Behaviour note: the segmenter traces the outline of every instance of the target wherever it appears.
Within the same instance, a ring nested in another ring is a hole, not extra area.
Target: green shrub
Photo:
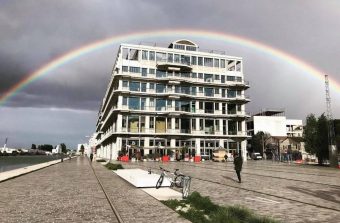
[[[99,159],[95,161],[99,162],[106,162],[106,160],[104,159]]]
[[[209,197],[202,197],[198,192],[194,191],[188,198],[188,202],[190,202],[192,206],[199,210],[203,210],[205,212],[203,213],[209,214],[214,211],[218,208],[218,205],[213,204],[210,199]]]
[[[209,197],[202,197],[199,193],[195,191],[185,200],[180,201],[174,200],[163,201],[161,202],[174,210],[180,206],[185,207],[188,203],[191,207],[186,212],[182,209],[177,211],[180,215],[194,223],[222,223],[226,222],[231,223],[277,223],[277,221],[266,217],[259,216],[255,214],[250,210],[244,207],[238,206],[220,206],[212,203]]]
[[[104,166],[110,170],[124,169],[122,165],[120,164],[118,164],[108,163]]]

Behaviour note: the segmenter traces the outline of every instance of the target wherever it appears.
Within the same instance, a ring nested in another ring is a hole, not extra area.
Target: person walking
[[[93,153],[90,154],[90,160],[92,164],[93,157]]]
[[[243,162],[242,157],[237,154],[239,153],[235,153],[234,156],[234,166],[239,182],[240,184],[241,182],[241,173]]]

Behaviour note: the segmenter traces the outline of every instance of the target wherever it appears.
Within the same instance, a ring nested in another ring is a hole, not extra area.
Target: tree
[[[315,114],[311,114],[307,116],[306,120],[306,124],[304,132],[305,148],[306,152],[317,155],[319,165],[323,164],[324,161],[329,159],[328,138],[328,130],[329,132],[328,125],[328,121],[327,117],[323,114],[317,119],[314,115]]]
[[[43,145],[39,145],[38,148],[40,150],[52,152],[53,148],[53,146],[49,144],[45,144]]]
[[[306,123],[304,131],[304,135],[305,147],[306,152],[313,154],[315,154],[317,149],[317,122],[318,122],[314,114],[309,114],[306,118]]]
[[[63,143],[60,144],[62,151],[62,153],[67,153],[67,149],[65,144]]]
[[[327,118],[323,113],[319,118],[318,120],[317,127],[317,131],[318,135],[317,140],[317,148],[316,155],[318,158],[318,163],[321,165],[324,161],[329,159],[329,153],[328,130],[329,132],[328,124],[329,122]]]
[[[83,144],[82,146],[81,144],[80,151],[79,152],[83,155],[85,149]]]
[[[32,150],[36,150],[37,148],[35,144],[32,144],[31,148]]]
[[[262,154],[264,152],[265,148],[266,141],[270,138],[270,134],[268,133],[262,132],[264,131],[260,131],[253,135],[250,141],[251,147],[252,152],[258,152]]]

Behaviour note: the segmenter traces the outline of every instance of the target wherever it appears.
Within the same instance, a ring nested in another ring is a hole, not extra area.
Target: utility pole
[[[331,100],[329,86],[329,82],[328,75],[325,75],[325,80],[326,100],[327,115],[328,121],[328,136],[329,154],[329,158],[330,166],[333,167],[337,167],[338,163],[337,156],[337,150],[335,142],[334,122],[331,107]]]

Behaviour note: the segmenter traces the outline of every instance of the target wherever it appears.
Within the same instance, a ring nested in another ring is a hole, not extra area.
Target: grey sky
[[[93,0],[89,1],[71,0],[52,0],[48,1],[38,0],[2,0],[0,6],[0,95],[27,75],[58,56],[89,43],[116,35],[140,31],[170,28],[192,28],[230,33],[259,41],[289,53],[321,69],[340,82],[340,46],[339,42],[340,38],[340,2],[311,0],[299,1],[292,0],[284,1],[261,0],[237,1],[209,1],[199,0],[183,1],[135,0],[125,1]],[[109,48],[82,57],[58,69],[30,85],[0,108],[0,144],[8,136],[10,146],[29,146],[33,143],[37,144],[48,143],[55,144],[64,142],[71,147],[86,140],[85,135],[91,134],[95,128],[96,115],[107,85],[115,57],[117,46]],[[251,96],[251,100],[246,109],[251,112],[264,108],[286,108],[288,117],[302,119],[311,112],[318,115],[325,111],[325,98],[324,83],[291,65],[248,48],[216,41],[206,41],[198,38],[194,40],[203,48],[222,49],[231,55],[243,57],[246,80],[250,81],[251,87],[246,94]],[[331,88],[333,112],[335,117],[340,118],[340,93]],[[167,43],[170,39],[162,38],[147,41]]]

